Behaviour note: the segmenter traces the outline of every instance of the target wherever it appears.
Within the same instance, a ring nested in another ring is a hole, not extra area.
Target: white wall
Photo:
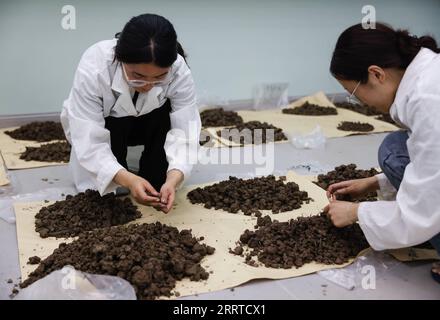
[[[0,1],[0,71],[0,114],[11,114],[59,111],[63,100],[67,97],[76,66],[83,51],[90,45],[100,40],[111,38],[132,16],[147,12],[157,13],[165,16],[174,24],[180,39],[189,56],[189,62],[193,72],[199,93],[230,99],[247,99],[251,97],[252,88],[257,82],[290,82],[289,95],[299,95],[313,92],[320,89],[330,92],[337,92],[342,90],[328,73],[329,60],[338,35],[346,28],[362,19],[361,7],[368,4],[375,5],[378,20],[390,23],[396,27],[410,28],[412,33],[420,35],[428,32],[440,39],[440,0],[357,1],[353,0],[300,0],[296,1],[280,0],[255,1],[245,0],[223,0],[219,1],[199,0],[135,0],[131,1],[109,0],[76,0],[66,1],[44,0]],[[77,29],[68,31],[61,29],[61,7],[67,4],[75,5],[77,18]]]

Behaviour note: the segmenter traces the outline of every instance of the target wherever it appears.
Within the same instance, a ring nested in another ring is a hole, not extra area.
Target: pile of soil
[[[42,145],[39,147],[26,147],[26,150],[20,155],[20,159],[27,161],[55,162],[69,162],[71,147],[68,142],[56,142]]]
[[[274,126],[265,122],[254,121],[250,121],[231,128],[227,128],[217,131],[218,136],[235,143],[242,144],[256,144],[287,140],[287,138],[281,129]],[[266,137],[266,130],[270,130],[269,129],[273,130],[273,136],[271,132]],[[246,130],[243,133],[242,130]]]
[[[309,217],[301,217],[284,222],[272,221],[269,215],[258,219],[255,231],[246,230],[240,237],[240,245],[242,249],[246,249],[246,253],[235,247],[234,251],[242,252],[245,257],[246,263],[253,266],[259,266],[253,258],[255,256],[265,267],[288,269],[294,267],[298,268],[308,263],[315,262],[325,264],[342,264],[347,262],[369,246],[360,228],[357,224],[342,228],[336,228],[325,213]]]
[[[332,115],[336,115],[338,114],[337,110],[333,107],[325,107],[314,104],[308,103],[310,102],[305,102],[305,103],[298,107],[292,108],[287,108],[282,110],[282,113],[286,114],[305,115],[315,116]]]
[[[238,115],[238,113],[234,111],[226,111],[222,108],[211,109],[205,110],[200,113],[203,128],[204,127],[212,127],[229,126],[233,126],[238,125],[243,123],[242,117]]]
[[[54,140],[66,140],[63,129],[60,122],[48,121],[42,122],[32,122],[28,124],[22,126],[12,131],[4,132],[14,139],[21,140],[27,140],[41,142],[46,142]]]
[[[192,204],[204,204],[205,208],[209,209],[213,208],[217,210],[221,209],[231,213],[237,213],[241,210],[246,215],[262,216],[260,210],[272,210],[272,213],[277,213],[294,210],[300,208],[303,203],[309,203],[312,199],[308,197],[308,193],[300,190],[298,185],[293,182],[284,183],[284,178],[278,179],[271,175],[269,176],[243,180],[235,177],[229,177],[229,179],[212,185],[201,188],[197,188],[189,192],[187,196]]]
[[[347,102],[338,102],[340,103],[335,103],[336,106],[340,108],[346,109],[359,113],[369,116],[380,115],[383,113],[373,107],[368,105],[354,104]]]
[[[140,218],[141,214],[133,204],[129,198],[117,198],[114,193],[107,194],[101,197],[98,191],[92,190],[87,190],[74,196],[68,194],[64,201],[58,201],[51,205],[41,208],[35,217],[36,232],[38,232],[42,238],[51,237],[70,237],[75,236],[84,231],[89,231],[98,228],[102,228],[124,224],[134,220]]]
[[[338,125],[337,129],[343,131],[363,132],[369,132],[374,130],[374,126],[368,123],[354,122],[347,121],[343,121]]]
[[[354,164],[348,164],[335,167],[335,169],[324,174],[319,174],[315,183],[316,184],[325,190],[327,190],[330,185],[340,182],[350,180],[360,179],[374,176],[379,173],[376,169],[372,168],[368,170],[357,169],[357,166]],[[364,197],[357,199],[353,199],[350,195],[340,196],[339,195],[338,200],[349,201],[363,202],[364,201],[377,201],[377,192],[372,192]]]
[[[391,118],[390,114],[383,114],[377,117],[374,118],[377,120],[378,120],[390,123],[395,125],[396,124],[394,120]]]
[[[91,232],[83,232],[76,240],[68,244],[63,243],[48,257],[42,261],[39,265],[20,286],[24,288],[47,275],[53,271],[61,269],[67,265],[71,265],[77,270],[88,273],[110,275],[121,277],[132,284],[136,292],[138,299],[152,299],[162,296],[171,296],[171,292],[175,286],[177,281],[188,277],[193,281],[207,280],[209,273],[199,264],[206,255],[214,254],[215,249],[204,244],[199,243],[199,239],[193,237],[190,230],[179,231],[177,228],[168,226],[158,222],[154,224],[119,226],[111,228],[97,229]]]

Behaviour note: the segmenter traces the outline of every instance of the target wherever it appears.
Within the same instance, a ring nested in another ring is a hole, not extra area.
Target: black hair
[[[422,47],[428,48],[437,53],[440,52],[436,40],[432,37],[427,35],[419,37],[409,34],[408,30],[395,30],[391,27],[383,23],[376,23],[376,29],[366,29],[360,24],[353,25],[344,31],[338,38],[333,54],[330,66],[330,72],[336,79],[360,81],[365,84],[368,80],[368,67],[372,65],[376,65],[382,68],[391,68],[406,69],[418,53]]]
[[[177,58],[178,53],[185,59],[186,55],[181,45],[177,40],[177,35],[173,26],[170,21],[161,16],[153,14],[143,14],[132,18],[123,28],[122,32],[116,34],[117,42],[115,49],[115,60],[126,63],[153,63],[159,67],[166,68],[171,66]]]

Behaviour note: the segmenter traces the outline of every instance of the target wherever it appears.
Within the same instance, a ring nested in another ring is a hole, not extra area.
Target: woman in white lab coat
[[[69,164],[77,189],[81,191],[89,188],[96,189],[102,194],[115,191],[119,185],[128,188],[135,199],[140,203],[153,206],[160,211],[169,212],[173,203],[176,189],[189,175],[197,148],[200,126],[200,117],[197,109],[193,78],[185,60],[185,55],[172,25],[168,20],[160,16],[151,14],[144,14],[130,19],[116,39],[98,42],[85,51],[77,68],[70,94],[63,106],[61,121],[72,150]],[[127,170],[127,146],[143,145],[144,149],[139,162],[139,173],[135,174]]]
[[[342,227],[358,221],[370,245],[376,250],[380,250],[413,246],[429,240],[440,254],[440,84],[440,51],[435,40],[431,36],[416,37],[403,30],[395,30],[385,24],[377,23],[375,29],[364,29],[361,24],[354,25],[343,32],[337,41],[329,70],[345,89],[362,102],[371,105],[384,112],[389,112],[392,118],[403,130],[392,133],[385,138],[379,150],[379,163],[383,173],[371,178],[347,181],[331,185],[328,189],[329,205],[324,209],[337,227]],[[355,197],[363,195],[376,189],[387,201],[352,203],[337,200],[338,196],[349,194]],[[433,277],[438,281],[440,277],[440,265],[434,264],[432,270]]]

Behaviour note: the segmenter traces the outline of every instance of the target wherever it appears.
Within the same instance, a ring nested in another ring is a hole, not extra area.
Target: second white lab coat
[[[391,117],[410,133],[407,143],[410,161],[405,171],[398,193],[383,174],[378,176],[381,192],[390,195],[395,194],[395,201],[362,202],[358,210],[359,223],[369,243],[374,249],[379,250],[407,247],[425,242],[440,232],[440,55],[423,47],[406,70],[398,88],[394,102],[390,110]]]
[[[87,49],[81,59],[75,74],[73,85],[68,98],[64,102],[61,116],[61,120],[66,136],[72,147],[69,165],[73,176],[74,183],[79,191],[91,188],[96,189],[102,194],[114,191],[117,186],[112,180],[117,172],[123,168],[117,161],[111,150],[110,143],[110,133],[105,127],[105,122],[104,118],[108,116],[119,117],[144,115],[161,106],[169,99],[171,103],[171,129],[168,133],[164,147],[169,165],[168,170],[177,169],[183,173],[186,180],[189,175],[197,152],[201,124],[197,106],[193,79],[190,70],[180,55],[171,67],[169,76],[171,80],[168,85],[153,87],[148,93],[140,93],[135,107],[132,101],[132,94],[123,76],[121,64],[114,60],[114,49],[117,39],[98,42]]]

